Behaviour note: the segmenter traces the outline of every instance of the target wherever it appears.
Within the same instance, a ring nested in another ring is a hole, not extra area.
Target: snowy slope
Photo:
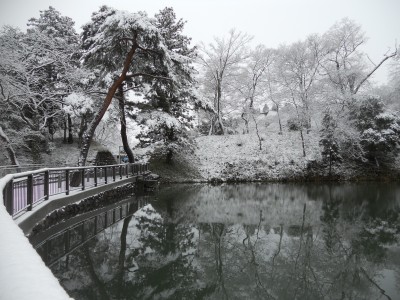
[[[213,178],[247,180],[267,179],[271,180],[288,179],[301,175],[307,167],[308,163],[316,160],[320,160],[320,150],[318,142],[319,136],[312,133],[308,134],[304,134],[306,154],[306,157],[303,157],[300,135],[299,132],[285,132],[281,136],[275,131],[265,131],[260,135],[263,139],[261,149],[259,149],[259,140],[255,133],[237,135],[217,136],[201,136],[196,139],[197,145],[196,154],[200,161],[199,169],[203,177],[208,180]]]

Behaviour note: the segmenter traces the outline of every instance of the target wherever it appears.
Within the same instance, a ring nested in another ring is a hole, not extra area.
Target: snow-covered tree
[[[58,104],[52,108],[61,114],[60,103],[62,107],[63,98],[68,93],[75,88],[75,86],[80,84],[79,80],[76,76],[77,69],[79,66],[79,42],[78,35],[75,31],[74,27],[74,23],[71,18],[62,15],[50,5],[49,9],[40,12],[40,18],[31,18],[28,23],[28,35],[35,35],[40,34],[53,41],[59,52],[64,52],[56,58],[58,59],[49,60],[43,68],[44,84],[50,85],[48,89],[58,91]],[[72,125],[71,116],[67,114],[67,116],[62,115],[49,118],[47,126],[49,129],[50,134],[52,134],[56,125],[55,117],[62,120],[64,127],[64,136],[66,136],[67,127],[69,132],[68,139],[64,138],[64,142],[73,143],[72,130]],[[44,46],[45,48],[50,43],[45,43]]]
[[[273,61],[273,50],[265,48],[263,45],[259,45],[251,50],[247,59],[241,68],[237,76],[233,82],[234,88],[237,93],[237,97],[239,101],[235,101],[235,105],[240,105],[239,109],[241,114],[241,117],[245,123],[247,133],[249,133],[249,121],[254,118],[254,112],[259,112],[261,106],[266,106],[266,87],[268,79],[267,76],[267,71]]]
[[[47,148],[47,143],[54,133],[63,115],[61,109],[63,97],[67,95],[75,79],[73,75],[76,69],[77,58],[73,56],[77,53],[78,46],[76,34],[69,35],[68,39],[59,34],[50,34],[51,30],[45,30],[51,27],[49,19],[44,20],[42,16],[38,19],[32,19],[32,23],[26,34],[16,29],[8,27],[3,28],[0,36],[1,42],[0,50],[2,57],[0,64],[0,83],[3,97],[1,101],[4,108],[3,112],[10,112],[7,118],[3,119],[3,130],[9,134],[11,140],[18,140],[20,145],[28,148],[39,157],[39,153]],[[72,21],[66,17],[67,23],[64,28],[68,28],[73,33]],[[52,7],[50,11],[57,13]],[[75,35],[74,43],[72,40]]]
[[[237,30],[231,30],[226,38],[214,38],[214,42],[209,44],[208,46],[202,45],[200,48],[199,62],[203,67],[204,81],[208,83],[204,85],[207,91],[206,93],[214,104],[216,115],[212,118],[210,132],[213,133],[225,133],[224,126],[222,120],[223,111],[224,103],[223,105],[224,94],[227,91],[230,81],[238,75],[239,67],[247,57],[247,45],[252,38],[248,34],[236,31]]]
[[[37,30],[45,34],[49,37],[56,39],[60,39],[70,44],[76,44],[78,41],[78,35],[74,28],[74,22],[71,18],[66,16],[62,16],[53,6],[49,6],[48,10],[40,11],[40,18],[31,18],[28,23],[28,32],[31,30]]]
[[[296,130],[299,130],[300,134],[303,152],[303,156],[306,156],[305,149],[303,131],[306,127],[308,132],[311,125],[311,109],[316,97],[317,90],[316,83],[318,79],[320,63],[324,55],[322,44],[318,35],[311,35],[304,41],[297,42],[288,46],[281,46],[278,50],[278,55],[276,69],[280,92],[286,95],[288,101],[295,109],[295,115],[290,121],[289,126]]]
[[[350,118],[360,134],[360,142],[365,152],[365,157],[369,162],[373,163],[379,168],[381,165],[388,166],[397,155],[399,151],[400,133],[400,118],[395,114],[386,110],[383,103],[379,98],[373,96],[359,97],[356,102],[351,105]]]
[[[87,127],[88,120],[91,119],[94,112],[95,106],[96,108],[93,98],[81,92],[73,92],[67,96],[64,100],[63,106],[63,110],[68,116],[73,117],[78,119],[79,124],[78,139],[79,137],[78,144],[81,148],[82,138],[83,134]]]
[[[345,18],[335,24],[323,35],[324,45],[327,55],[321,64],[329,86],[333,88],[331,94],[336,96],[334,100],[340,103],[348,102],[365,84],[368,80],[381,65],[388,60],[396,56],[397,52],[397,46],[393,52],[387,52],[379,62],[370,66],[366,60],[366,55],[361,49],[366,42],[367,38],[360,25],[347,18]]]
[[[142,112],[149,123],[147,134],[151,134],[153,142],[157,141],[161,142],[161,149],[166,155],[166,162],[172,162],[173,153],[177,151],[182,146],[188,146],[186,133],[192,126],[192,121],[195,107],[194,106],[196,100],[194,88],[194,81],[192,77],[195,71],[192,65],[188,64],[185,71],[178,75],[181,76],[179,89],[172,85],[167,85],[162,81],[153,86],[153,93],[147,95],[150,104],[147,109],[143,108]],[[166,7],[155,15],[155,24],[165,41],[167,49],[172,53],[186,57],[191,60],[196,57],[196,48],[190,46],[191,39],[183,34],[185,22],[181,19],[177,19],[175,13],[172,8]],[[148,135],[142,133],[142,137]]]
[[[97,69],[101,76],[110,78],[110,84],[105,99],[85,133],[79,161],[81,165],[85,165],[88,150],[96,128],[107,110],[121,85],[132,84],[140,91],[150,90],[154,96],[157,88],[162,91],[166,91],[176,96],[181,87],[185,88],[190,80],[190,57],[181,54],[169,49],[162,32],[158,28],[155,20],[148,17],[144,12],[130,13],[103,6],[100,10],[92,15],[92,21],[84,26],[82,37],[84,50],[83,58],[85,65]]]
[[[338,138],[336,135],[337,131],[336,128],[337,126],[336,121],[329,110],[325,114],[322,121],[321,138],[319,143],[322,148],[322,152],[323,162],[327,164],[329,168],[329,176],[332,172],[332,166],[336,163],[342,161],[342,157],[340,153]]]

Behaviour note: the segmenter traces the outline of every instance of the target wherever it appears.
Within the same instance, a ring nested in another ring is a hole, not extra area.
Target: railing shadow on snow
[[[15,218],[24,212],[29,211],[36,205],[46,200],[53,196],[61,194],[69,195],[71,191],[84,190],[91,187],[95,187],[133,176],[142,175],[149,172],[148,164],[129,163],[123,164],[100,166],[70,167],[60,168],[47,168],[15,174],[9,174],[0,179],[0,192],[3,191],[3,201],[8,213]]]

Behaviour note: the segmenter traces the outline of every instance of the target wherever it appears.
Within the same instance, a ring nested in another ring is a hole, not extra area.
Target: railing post
[[[116,178],[116,173],[115,166],[112,166],[112,172],[113,182],[115,182]]]
[[[85,190],[85,169],[81,169],[81,180],[82,190]]]
[[[68,169],[66,170],[65,171],[65,191],[66,195],[69,195],[70,190],[69,181],[70,173]]]
[[[126,164],[125,168],[126,174],[126,178],[130,177],[129,176],[129,167],[128,169],[129,165],[130,164]]]
[[[33,196],[33,174],[31,174],[27,176],[27,210],[30,211],[32,210]]]
[[[44,194],[45,200],[48,200],[49,198],[49,172],[48,170],[44,172]]]
[[[106,185],[107,183],[107,167],[102,168],[104,169],[104,173],[105,181],[104,181]]]
[[[94,186],[97,187],[97,167],[94,167]]]
[[[13,189],[13,180],[10,180],[7,184],[3,192],[4,202],[4,206],[5,204],[8,213],[9,213],[12,217],[14,208]]]
[[[120,179],[122,179],[122,165],[119,165],[119,169]]]

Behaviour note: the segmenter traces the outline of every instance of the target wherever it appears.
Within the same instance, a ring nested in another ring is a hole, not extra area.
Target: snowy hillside
[[[318,136],[314,134],[305,135],[306,157],[303,157],[300,137],[298,132],[285,132],[282,136],[275,132],[267,132],[261,136],[263,137],[261,151],[259,148],[258,136],[254,133],[231,136],[201,136],[196,139],[197,145],[196,153],[200,162],[199,168],[202,175],[205,179],[219,178],[223,180],[230,179],[244,180],[281,179],[293,177],[302,173],[310,161],[320,160],[320,151],[318,143]]]

